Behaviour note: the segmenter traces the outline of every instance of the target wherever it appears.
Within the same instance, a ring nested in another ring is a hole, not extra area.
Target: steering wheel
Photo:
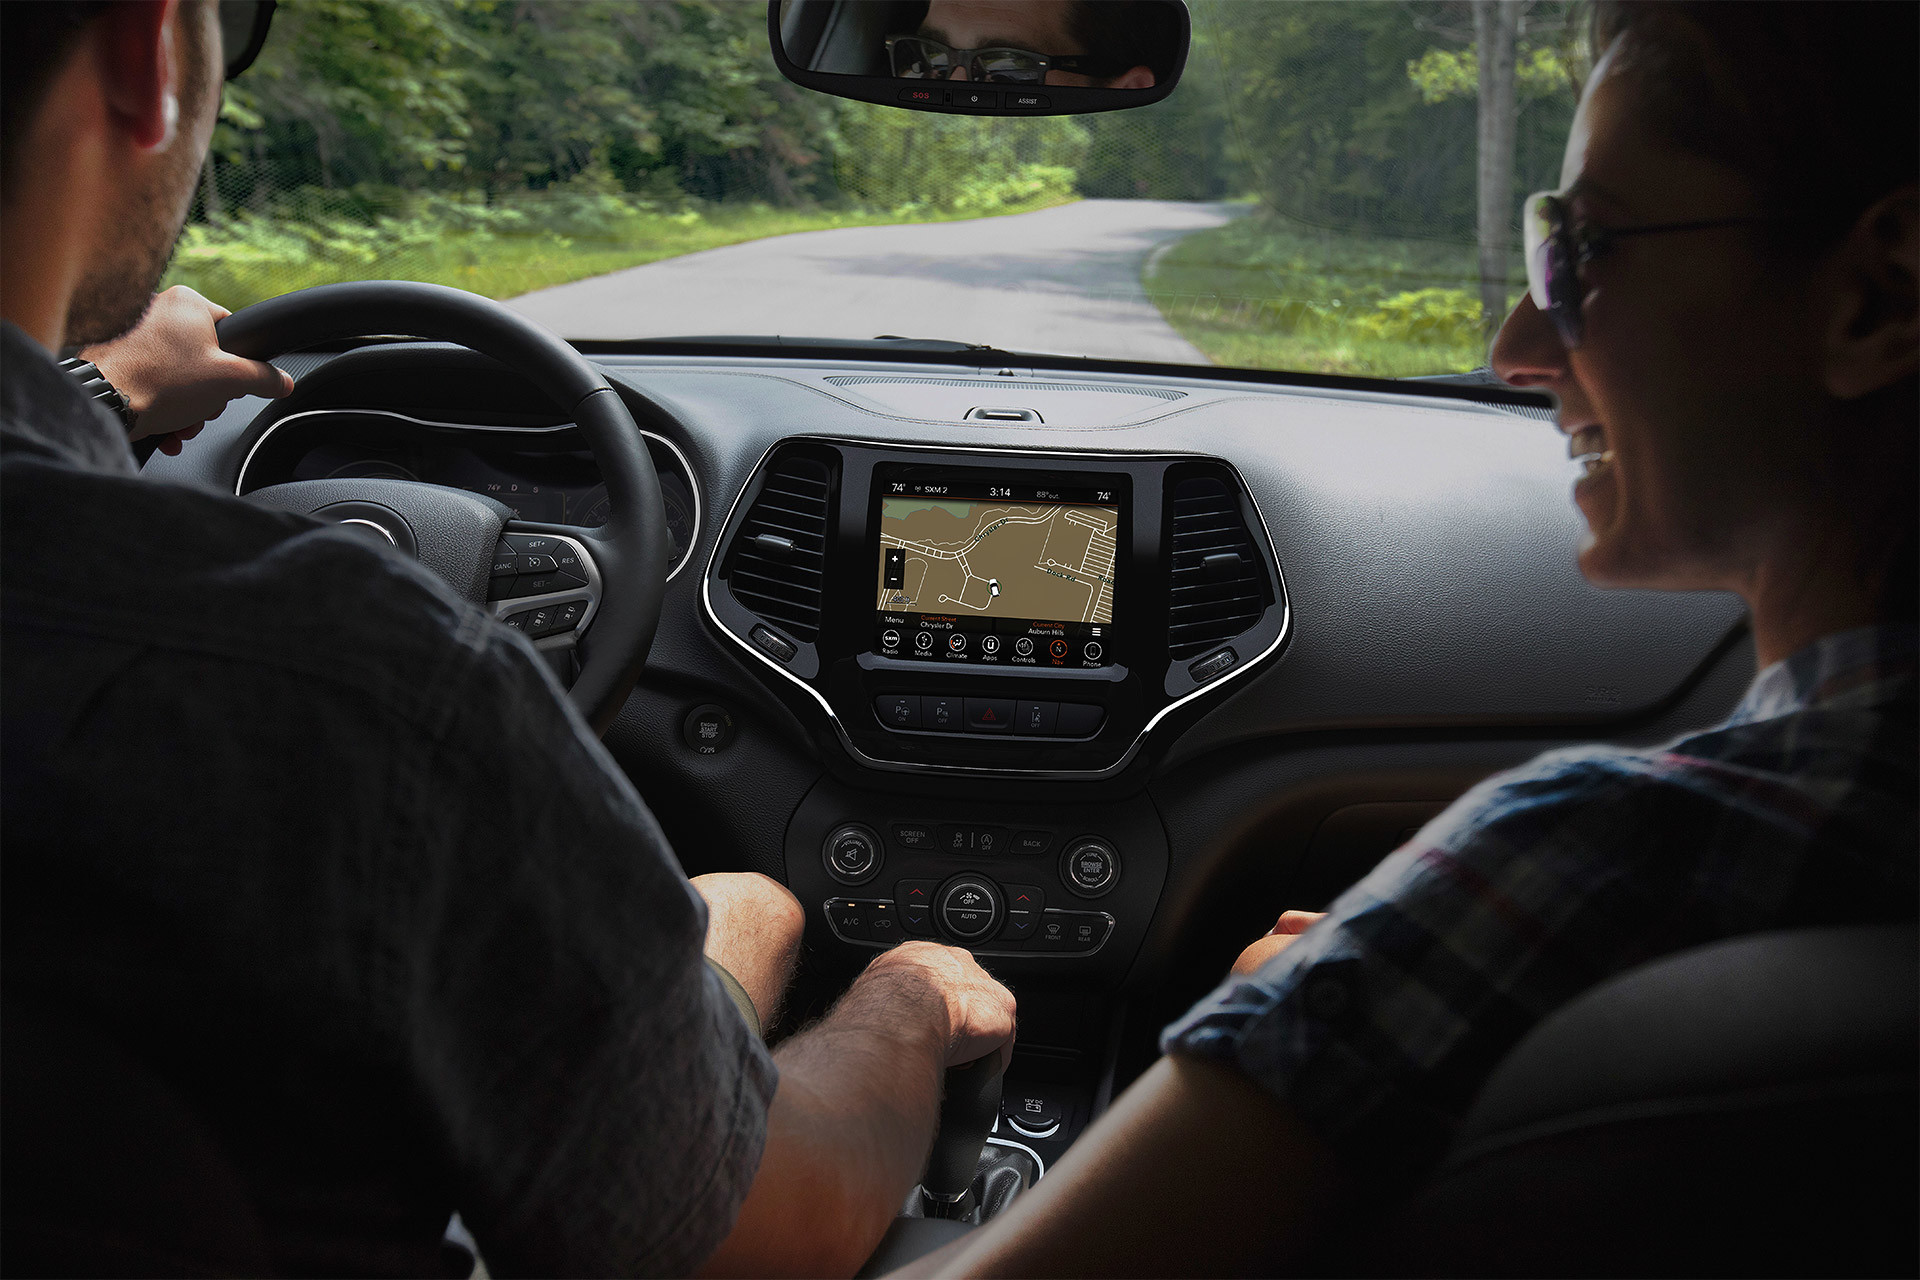
[[[250,502],[345,523],[417,557],[458,591],[534,637],[576,637],[581,664],[569,697],[596,734],[606,731],[640,674],[660,613],[672,553],[657,475],[641,433],[623,400],[596,368],[550,330],[484,297],[444,286],[403,282],[362,282],[318,286],[254,304],[217,323],[220,346],[235,354],[262,360],[330,341],[393,333],[455,343],[496,359],[535,385],[583,431],[605,483],[610,515],[599,529],[518,521],[501,503],[481,495],[421,482],[371,478],[296,481],[248,493]]]

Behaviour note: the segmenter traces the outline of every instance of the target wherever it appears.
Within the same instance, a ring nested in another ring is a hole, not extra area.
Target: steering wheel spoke
[[[457,343],[497,360],[539,388],[585,435],[608,490],[608,517],[599,529],[521,524],[497,501],[435,486],[369,479],[295,482],[253,491],[250,501],[374,527],[399,549],[398,521],[418,537],[417,557],[458,592],[529,635],[570,689],[570,698],[595,732],[605,732],[638,678],[659,617],[672,555],[664,504],[650,454],[623,397],[585,357],[551,332],[496,302],[454,289],[412,282],[360,282],[321,286],[255,303],[216,325],[222,348],[257,360],[365,334],[402,334]],[[589,642],[579,642],[588,626],[596,628]]]
[[[589,530],[569,526],[510,521],[504,525],[492,559],[487,596],[489,609],[508,626],[523,631],[542,651],[573,648],[599,608],[604,583],[589,542]]]

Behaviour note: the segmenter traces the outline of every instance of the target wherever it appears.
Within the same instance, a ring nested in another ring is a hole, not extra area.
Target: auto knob
[[[1002,922],[1002,906],[997,886],[985,877],[963,873],[949,881],[937,892],[935,903],[936,923],[961,945],[970,945],[987,940]]]
[[[974,1062],[949,1069],[945,1074],[944,1087],[937,1128],[921,1183],[930,1216],[939,1216],[946,1207],[956,1205],[971,1187],[985,1142],[1001,1106],[1004,1056],[998,1049]]]
[[[1084,837],[1071,842],[1062,857],[1061,876],[1068,890],[1083,898],[1099,897],[1108,892],[1118,880],[1121,868],[1119,856],[1111,844],[1097,837]]]
[[[879,838],[870,828],[858,823],[845,823],[834,829],[824,841],[822,853],[824,866],[830,877],[841,884],[851,886],[863,884],[879,872],[882,858],[882,846]]]

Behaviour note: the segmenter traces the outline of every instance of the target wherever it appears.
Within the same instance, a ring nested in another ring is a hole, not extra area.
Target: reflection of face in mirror
[[[887,37],[892,74],[899,78],[1147,89],[1156,86],[1154,34],[1166,7],[1115,0],[931,0],[918,32]],[[1163,51],[1172,41],[1171,34],[1157,42]]]

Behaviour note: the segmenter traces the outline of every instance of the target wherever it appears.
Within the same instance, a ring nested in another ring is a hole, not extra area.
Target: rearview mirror
[[[1178,83],[1188,52],[1190,21],[1184,0],[770,0],[769,35],[777,66],[794,83],[836,96],[921,110],[980,115],[1053,115],[1087,113],[1147,105],[1165,98]]]

